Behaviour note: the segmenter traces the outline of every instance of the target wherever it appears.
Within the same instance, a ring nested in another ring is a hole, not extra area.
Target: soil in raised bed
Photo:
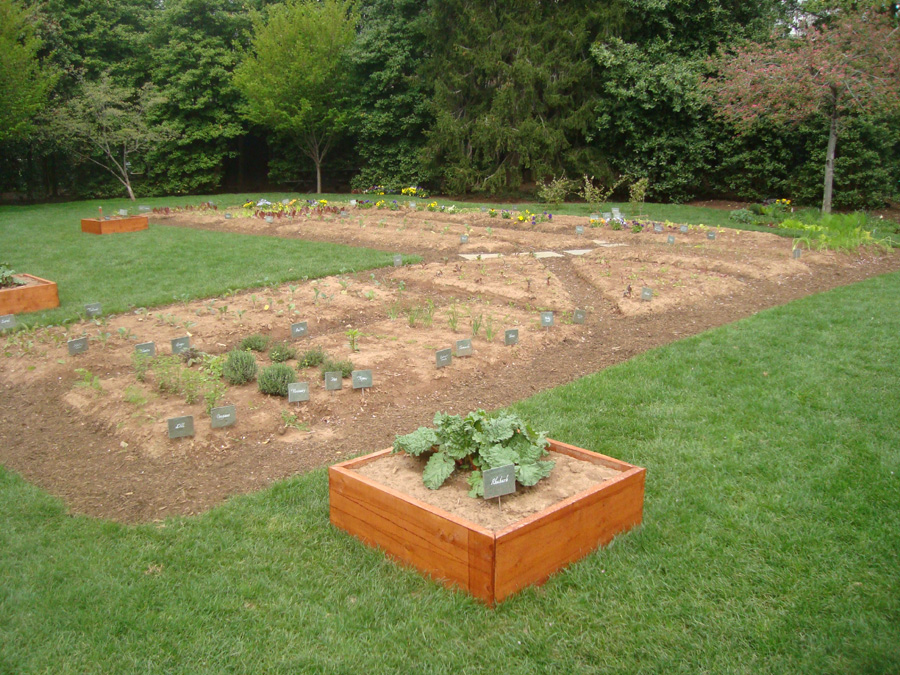
[[[556,462],[551,475],[530,488],[518,485],[514,494],[488,500],[468,496],[467,472],[456,471],[439,489],[433,490],[426,487],[422,481],[422,474],[427,458],[413,457],[400,453],[387,455],[357,467],[354,471],[385,486],[491,530],[499,530],[603,482],[621,474],[617,470],[552,451],[545,459]]]

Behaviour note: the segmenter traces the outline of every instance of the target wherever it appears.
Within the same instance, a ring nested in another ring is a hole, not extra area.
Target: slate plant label
[[[801,249],[799,248],[795,248],[797,249],[793,249],[792,254],[794,259],[799,259],[801,256]]]
[[[462,357],[471,356],[473,352],[472,343],[471,339],[463,339],[456,342],[456,357]]]
[[[451,349],[444,349],[436,351],[436,367],[439,368],[445,367],[451,364],[452,358],[452,354]]]
[[[118,215],[121,216],[126,216],[128,215],[128,211],[124,209],[120,209],[118,212]]]
[[[581,309],[577,309],[574,311],[573,324],[584,324],[586,317],[586,310]]]
[[[489,499],[515,493],[516,489],[515,470],[515,464],[511,464],[498,468],[485,470],[482,474],[483,482],[484,499]]]
[[[274,221],[274,217],[272,216],[265,216],[265,222],[269,223],[273,223]]]
[[[138,207],[138,211],[141,213],[151,212],[151,207],[144,205],[142,205]]]
[[[179,354],[189,349],[190,347],[190,336],[180,337],[182,338],[171,339],[171,346],[172,354]]]
[[[5,330],[13,328],[16,326],[16,318],[14,314],[0,316],[0,330]]]
[[[410,209],[415,209],[416,207],[416,202],[412,201],[410,201],[409,200],[408,205]]]
[[[709,231],[707,234],[707,239],[711,240],[715,240],[716,238],[716,232],[714,231]]]
[[[398,254],[393,256],[393,266],[396,267],[401,267],[403,264],[402,257],[403,256]]]
[[[181,417],[170,418],[167,420],[168,426],[168,435],[170,439],[194,436],[194,423],[193,416],[183,416]]]
[[[349,201],[351,207],[356,207],[357,205],[357,200],[353,199],[351,199],[350,202]]]
[[[669,244],[673,244],[675,243],[675,239],[674,235],[669,235],[667,238],[667,243]]]
[[[541,313],[540,319],[542,327],[548,328],[554,325],[554,315],[552,311],[545,311]]]
[[[155,342],[147,342],[145,343],[140,343],[135,346],[135,351],[146,355],[152,357],[156,355]]]
[[[342,387],[342,375],[341,371],[329,371],[324,374],[325,384],[326,391],[331,391],[340,390]]]
[[[687,233],[688,231],[688,226],[686,225],[681,225],[679,229],[681,233]]]
[[[351,375],[352,379],[352,385],[353,389],[365,389],[373,386],[372,370],[354,370]]]
[[[230,213],[226,213],[225,216],[226,219],[232,219],[233,217],[234,216]]]
[[[592,220],[598,220],[600,219],[600,215],[596,213],[591,213],[589,217]],[[608,214],[604,214],[605,217]]]
[[[643,287],[641,293],[641,301],[648,301],[652,300],[653,296],[653,290],[647,287]]]
[[[576,225],[575,231],[576,235],[583,235],[584,233],[584,227],[580,225]]]
[[[301,322],[295,323],[291,325],[291,337],[295,339],[307,336],[308,332],[308,321]]]
[[[308,383],[295,382],[288,385],[288,403],[310,401],[309,388]]]
[[[220,428],[234,425],[236,422],[236,409],[234,405],[213,408],[210,412],[212,428]]]
[[[102,312],[101,303],[98,302],[94,303],[90,303],[85,305],[85,313],[88,318],[92,318],[98,316],[100,316]]]
[[[69,355],[75,355],[83,353],[88,350],[88,337],[81,337],[83,338],[72,339],[67,341],[68,351]]]
[[[504,342],[506,346],[518,344],[519,333],[518,329],[506,329],[504,336]]]
[[[460,236],[460,243],[463,244],[467,244],[469,241],[469,236],[466,234],[464,234]]]
[[[654,232],[659,233],[663,232],[663,227],[662,225],[658,223],[654,225]]]

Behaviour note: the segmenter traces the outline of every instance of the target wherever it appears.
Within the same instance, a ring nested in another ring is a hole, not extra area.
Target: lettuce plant
[[[482,470],[497,468],[511,464],[515,465],[516,481],[523,486],[531,486],[549,475],[556,463],[542,459],[548,454],[548,443],[544,432],[537,433],[517,415],[503,411],[493,414],[478,409],[463,417],[437,412],[434,419],[435,428],[421,427],[410,434],[395,437],[393,452],[403,451],[412,456],[431,454],[423,472],[423,482],[429,489],[437,489],[452,475],[456,468],[469,467],[473,469],[468,479],[471,497],[483,496]]]

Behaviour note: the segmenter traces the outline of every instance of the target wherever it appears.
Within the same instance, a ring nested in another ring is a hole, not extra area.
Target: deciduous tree
[[[313,161],[316,169],[317,191],[321,192],[321,171],[323,162],[337,136],[347,125],[349,112],[344,87],[347,77],[345,54],[354,37],[356,19],[351,3],[343,0],[324,0],[315,3],[297,0],[288,4],[271,6],[267,19],[255,23],[250,55],[235,69],[234,82],[246,99],[244,113],[250,121],[297,139],[306,155]]]
[[[25,138],[32,129],[35,115],[46,105],[48,94],[56,78],[52,70],[43,68],[38,58],[40,43],[29,20],[30,13],[13,0],[0,0],[0,142]]]
[[[156,102],[149,87],[138,90],[116,85],[107,73],[94,82],[84,82],[74,97],[56,111],[53,118],[54,131],[78,157],[103,168],[117,179],[125,188],[130,199],[135,199],[130,177],[135,173],[131,161],[139,161],[141,152],[156,143],[164,141],[170,134],[164,127],[152,127],[148,122],[148,111]]]
[[[890,13],[870,11],[862,13],[839,12],[822,25],[809,25],[800,31],[776,38],[766,44],[752,43],[718,59],[719,76],[707,80],[703,86],[711,99],[720,104],[719,113],[735,124],[739,130],[747,130],[762,117],[788,125],[795,125],[816,115],[824,116],[829,122],[823,186],[822,212],[831,211],[835,153],[843,119],[853,109],[872,114],[882,114],[900,108],[900,33]]]

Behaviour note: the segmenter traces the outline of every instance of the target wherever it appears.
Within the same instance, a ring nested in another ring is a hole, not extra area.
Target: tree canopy
[[[255,22],[250,54],[235,71],[234,82],[247,101],[243,111],[248,119],[281,134],[299,140],[303,151],[315,163],[317,192],[321,192],[321,166],[336,137],[348,125],[346,53],[354,37],[356,19],[350,3],[343,0],[325,0],[316,3],[299,1],[272,6],[267,17]]]
[[[831,210],[835,150],[842,120],[855,108],[872,113],[890,113],[900,109],[900,32],[892,17],[887,13],[870,11],[863,13],[840,13],[827,23],[807,25],[797,32],[766,43],[750,43],[719,59],[719,76],[705,81],[705,89],[720,105],[718,113],[741,129],[748,129],[761,118],[768,118],[775,122],[795,125],[816,115],[824,116],[829,123],[822,206],[823,213]]]

